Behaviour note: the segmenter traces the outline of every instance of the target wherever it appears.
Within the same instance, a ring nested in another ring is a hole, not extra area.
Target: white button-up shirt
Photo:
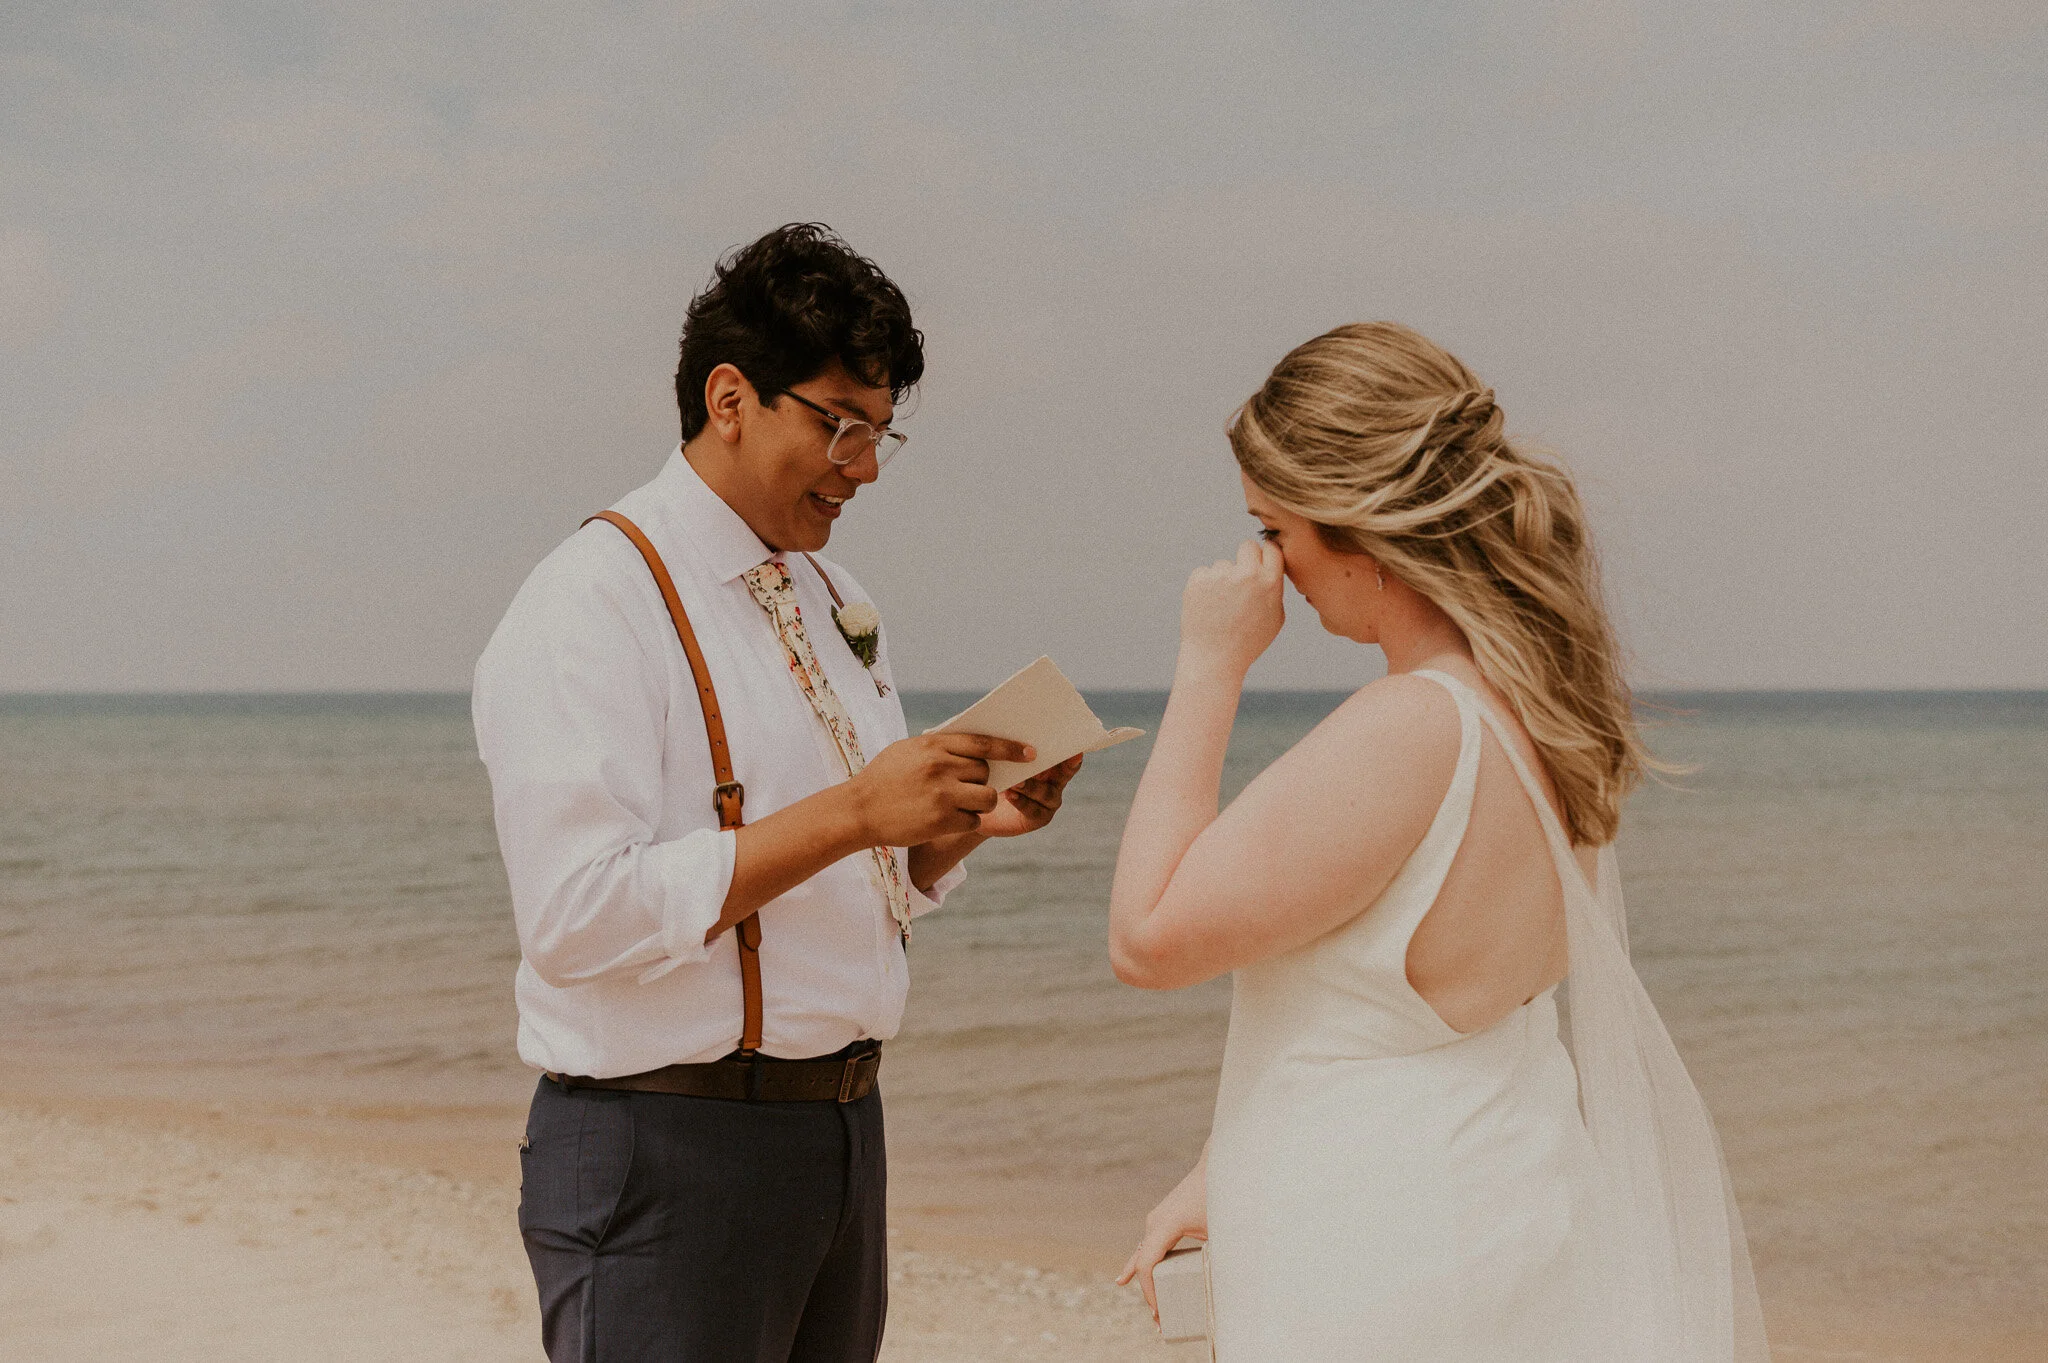
[[[540,1069],[603,1078],[717,1058],[735,1049],[742,1025],[742,992],[734,933],[703,942],[722,909],[733,871],[735,834],[718,830],[708,743],[691,673],[653,576],[635,548],[613,525],[587,524],[541,562],[522,587],[475,667],[472,707],[480,753],[488,769],[523,958],[516,977],[520,1057]],[[704,483],[678,449],[655,479],[614,505],[643,530],[663,558],[698,637],[718,696],[748,819],[757,819],[846,779],[825,731],[792,675],[770,617],[751,597],[740,574],[773,556],[742,518]],[[909,984],[904,949],[862,852],[839,861],[760,909],[765,1053],[786,1058],[825,1055],[861,1038],[895,1035]],[[833,624],[829,589],[801,554],[787,558],[811,646],[871,758],[907,731],[888,665],[886,630],[874,676],[860,664]],[[934,908],[965,874],[957,867],[926,894],[910,889],[913,914]],[[841,567],[821,559],[846,601],[870,599]]]

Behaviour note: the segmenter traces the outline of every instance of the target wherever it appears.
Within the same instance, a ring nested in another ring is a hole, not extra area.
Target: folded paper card
[[[1077,755],[1098,751],[1143,735],[1143,730],[1131,728],[1106,729],[1080,694],[1049,657],[1040,657],[961,713],[925,732],[982,734],[1030,744],[1037,753],[1033,763],[991,761],[989,784],[997,790],[1007,789]]]

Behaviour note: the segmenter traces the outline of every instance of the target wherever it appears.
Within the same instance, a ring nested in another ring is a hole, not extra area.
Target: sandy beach
[[[515,1228],[517,1109],[502,1105],[324,1108],[316,1104],[10,1097],[0,1108],[0,1326],[8,1359],[31,1363],[333,1361],[429,1358],[457,1363],[541,1361],[532,1286]],[[893,1234],[892,1315],[882,1358],[890,1363],[972,1363],[976,1360],[1195,1360],[1204,1346],[1161,1344],[1139,1298],[1113,1285],[1099,1249],[1055,1233],[1006,1241],[985,1217],[949,1231],[930,1212],[905,1214]],[[1967,1331],[1871,1314],[1862,1325],[1787,1322],[1781,1301],[1774,1323],[1777,1356],[1786,1363],[2018,1363],[2043,1357],[2039,1332]]]
[[[429,1358],[456,1363],[542,1360],[533,1289],[515,1228],[517,1112],[487,1109],[354,1111],[162,1102],[72,1101],[15,1102],[0,1115],[0,1335],[7,1358],[28,1363],[207,1360],[211,1363]],[[894,1237],[891,1326],[883,1357],[893,1363],[988,1359],[1199,1358],[1200,1346],[1161,1345],[1140,1300],[1097,1273],[970,1257],[920,1246],[913,1232]],[[494,1126],[516,1133],[485,1146],[473,1134]]]

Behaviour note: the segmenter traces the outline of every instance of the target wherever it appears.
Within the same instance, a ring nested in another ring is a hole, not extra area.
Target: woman
[[[1217,1354],[1226,1363],[1324,1360],[1711,1363],[1768,1358],[1744,1244],[1710,1120],[1629,963],[1612,846],[1626,796],[1648,764],[1601,602],[1583,508],[1566,473],[1508,442],[1493,394],[1458,360],[1408,328],[1380,323],[1339,327],[1288,354],[1228,429],[1260,538],[1189,579],[1174,689],[1128,822],[1113,888],[1109,950],[1120,978],[1145,988],[1180,988],[1235,970],[1234,1002],[1214,1126],[1203,1160],[1152,1214],[1122,1281],[1141,1279],[1183,1234],[1209,1240]],[[1281,628],[1283,575],[1334,633],[1384,650],[1389,675],[1356,693],[1218,814],[1220,772],[1245,673]],[[1555,989],[1567,977],[1572,1050],[1560,1041]]]

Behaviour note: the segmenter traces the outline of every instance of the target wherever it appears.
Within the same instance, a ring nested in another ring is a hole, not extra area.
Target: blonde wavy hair
[[[1332,549],[1363,553],[1443,609],[1464,632],[1481,673],[1508,699],[1541,755],[1560,796],[1567,830],[1575,843],[1604,845],[1615,838],[1625,797],[1655,764],[1641,740],[1615,634],[1603,606],[1585,510],[1565,469],[1510,442],[1493,392],[1455,357],[1406,326],[1378,321],[1342,326],[1293,349],[1229,422],[1228,439],[1247,478],[1281,506],[1314,522]]]

